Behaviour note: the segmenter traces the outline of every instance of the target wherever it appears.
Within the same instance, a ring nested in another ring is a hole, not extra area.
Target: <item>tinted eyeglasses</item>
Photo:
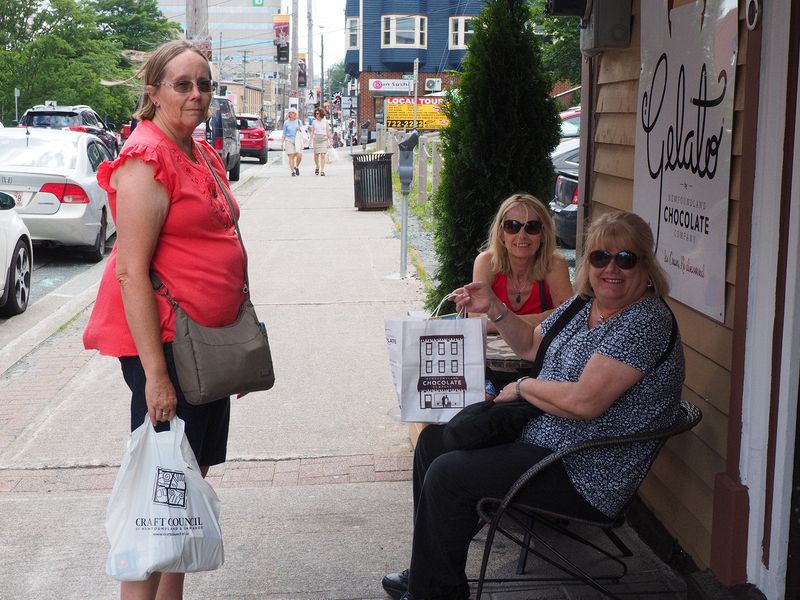
[[[503,220],[502,227],[505,232],[511,234],[516,234],[520,232],[520,230],[524,228],[525,232],[530,235],[536,235],[542,233],[542,222],[538,220],[530,220],[524,223],[513,219]]]
[[[613,260],[620,269],[627,270],[634,268],[636,266],[639,257],[634,253],[629,251],[621,251],[615,254],[602,250],[594,250],[589,255],[589,261],[592,266],[596,268],[604,268]]]
[[[181,80],[173,82],[163,81],[157,85],[166,85],[171,87],[178,93],[183,94],[190,93],[195,85],[201,93],[209,93],[214,91],[217,86],[216,82],[208,79],[194,81],[190,80]]]

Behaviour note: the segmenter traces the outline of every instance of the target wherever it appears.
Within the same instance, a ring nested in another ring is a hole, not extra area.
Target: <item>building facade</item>
[[[466,45],[472,33],[471,21],[480,11],[484,0],[347,0],[345,11],[345,30],[346,40],[345,71],[352,77],[351,94],[358,98],[358,106],[349,116],[361,123],[369,120],[372,124],[385,122],[385,101],[387,97],[413,95],[411,82],[415,80],[418,96],[447,89],[456,78],[447,72],[460,71],[462,61],[466,55]],[[418,60],[418,76],[413,78],[415,60]]]
[[[703,409],[704,419],[693,431],[669,442],[639,491],[643,501],[698,565],[711,571],[724,585],[752,584],[771,600],[800,598],[800,446],[798,442],[798,396],[800,388],[800,168],[798,83],[800,64],[800,4],[752,0],[677,0],[668,3],[632,0],[630,44],[618,49],[599,50],[586,56],[583,67],[580,181],[580,209],[586,223],[607,211],[626,210],[645,215],[659,204],[659,196],[636,193],[649,176],[642,156],[658,156],[654,130],[658,112],[644,112],[643,105],[651,102],[672,114],[664,119],[680,134],[679,149],[703,142],[703,151],[674,161],[676,146],[664,135],[663,173],[680,175],[681,192],[663,202],[681,201],[684,212],[705,210],[712,200],[691,190],[704,174],[708,180],[705,159],[717,157],[730,163],[715,210],[706,212],[711,226],[721,228],[720,240],[711,251],[700,246],[692,261],[719,261],[721,268],[685,271],[685,278],[720,279],[719,313],[713,316],[674,296],[684,284],[679,273],[673,277],[673,296],[669,302],[679,322],[687,361],[683,396]],[[676,212],[662,209],[657,218],[671,245],[678,235],[700,236],[694,222],[666,223]],[[661,67],[673,69],[667,76],[657,73],[643,89],[649,52],[654,36],[665,40]],[[717,130],[699,127],[723,99],[732,103],[731,115]],[[722,11],[732,14],[733,43],[717,47]],[[717,55],[731,56],[718,71],[682,70],[684,64],[709,65]],[[676,99],[686,106],[686,121],[674,120]],[[696,41],[706,27],[718,28],[705,45]]]

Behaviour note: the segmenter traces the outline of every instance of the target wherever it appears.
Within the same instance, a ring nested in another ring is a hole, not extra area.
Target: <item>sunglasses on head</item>
[[[615,254],[602,250],[594,250],[589,255],[589,261],[592,266],[596,268],[604,268],[613,260],[620,269],[627,270],[634,268],[638,261],[638,256],[632,252],[623,250]]]
[[[536,235],[542,233],[542,222],[538,220],[530,220],[524,223],[513,219],[503,221],[502,227],[505,232],[511,234],[517,234],[524,227],[525,232],[530,235]]]
[[[195,81],[189,80],[182,80],[171,82],[163,81],[158,85],[166,85],[171,87],[178,93],[183,94],[190,93],[196,84],[198,89],[201,93],[208,93],[214,91],[216,88],[216,82],[207,79]]]

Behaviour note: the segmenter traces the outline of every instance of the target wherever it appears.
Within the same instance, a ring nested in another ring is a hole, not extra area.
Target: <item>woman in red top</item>
[[[486,249],[475,258],[473,270],[473,281],[480,281],[489,285],[507,308],[535,326],[542,322],[553,310],[573,295],[566,260],[556,251],[555,234],[551,218],[543,204],[532,195],[517,193],[506,199],[501,205],[491,225]],[[487,333],[497,333],[497,329],[490,320],[487,324]]]
[[[137,116],[141,120],[115,161],[102,163],[98,171],[98,182],[108,192],[111,211],[117,227],[117,240],[104,272],[91,318],[84,333],[85,348],[99,350],[101,354],[120,357],[124,379],[132,390],[131,431],[141,425],[146,417],[162,428],[176,414],[186,422],[185,431],[204,476],[211,465],[225,462],[230,408],[228,397],[200,406],[187,404],[179,388],[172,355],[175,316],[167,300],[154,292],[148,273],[153,268],[178,303],[191,317],[205,326],[221,326],[234,322],[243,299],[244,257],[226,199],[209,167],[209,161],[227,187],[224,168],[212,146],[192,139],[194,128],[205,120],[215,85],[205,56],[185,41],[171,41],[158,48],[143,67],[145,97]],[[184,575],[179,573],[154,573],[147,581],[121,583],[121,599],[182,598]]]

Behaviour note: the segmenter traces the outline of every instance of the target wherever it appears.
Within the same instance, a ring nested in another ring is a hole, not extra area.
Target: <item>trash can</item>
[[[358,210],[383,209],[392,206],[393,191],[392,186],[391,159],[393,153],[360,153],[352,155],[354,171],[355,206]]]

